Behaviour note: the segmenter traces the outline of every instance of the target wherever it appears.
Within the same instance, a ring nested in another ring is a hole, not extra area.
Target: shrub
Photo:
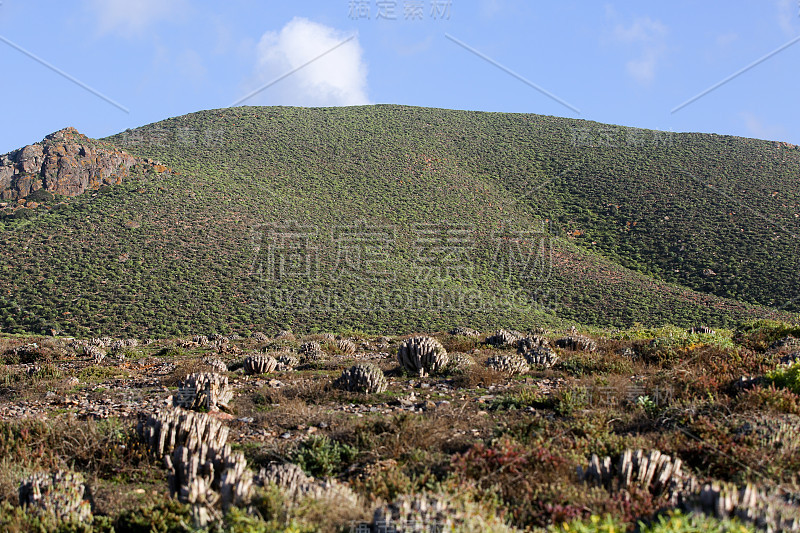
[[[782,367],[769,372],[765,377],[773,384],[778,387],[786,388],[796,394],[800,394],[800,363],[796,363],[786,367]]]
[[[317,477],[328,477],[342,472],[357,456],[359,450],[349,445],[343,444],[326,436],[312,436],[304,441],[293,455],[293,461],[301,467],[308,474]]]

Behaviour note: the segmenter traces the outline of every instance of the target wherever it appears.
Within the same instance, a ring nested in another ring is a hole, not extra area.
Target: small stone
[[[285,432],[279,437],[283,439],[287,439],[291,438],[291,433],[289,432]]]

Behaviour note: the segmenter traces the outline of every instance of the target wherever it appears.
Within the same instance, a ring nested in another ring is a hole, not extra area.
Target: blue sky
[[[0,5],[3,126],[0,130],[0,154],[33,142],[67,125],[95,138],[170,117],[204,109],[226,107],[275,80],[282,79],[243,102],[250,105],[341,105],[391,103],[459,109],[537,113],[663,130],[711,132],[800,143],[800,39],[800,7],[797,0],[617,2],[490,0],[338,0],[302,1],[76,0],[72,2],[3,0]],[[674,113],[676,107],[783,46],[781,50]],[[13,47],[21,48],[86,86],[82,87]],[[322,57],[296,70],[324,52]]]

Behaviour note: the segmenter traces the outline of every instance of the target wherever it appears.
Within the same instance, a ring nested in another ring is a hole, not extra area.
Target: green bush
[[[349,445],[343,444],[326,436],[313,436],[303,441],[293,456],[293,461],[309,474],[318,477],[325,477],[332,476],[341,472],[356,458],[359,450]]]
[[[788,389],[796,394],[800,394],[800,363],[795,363],[787,367],[782,367],[769,372],[766,376],[767,380],[776,386]]]

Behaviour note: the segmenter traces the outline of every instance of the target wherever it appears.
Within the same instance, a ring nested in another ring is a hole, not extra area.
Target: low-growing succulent
[[[497,371],[513,375],[525,373],[529,371],[530,369],[528,362],[521,356],[514,354],[501,353],[501,354],[492,355],[486,362],[487,367]]]
[[[271,373],[277,368],[277,360],[271,356],[263,355],[251,355],[244,359],[244,372],[249,375]]]
[[[89,522],[92,518],[90,502],[85,497],[85,488],[84,479],[81,474],[68,471],[58,470],[50,473],[36,473],[22,480],[18,490],[19,504],[30,512],[38,512],[52,515],[61,520],[69,522]]]
[[[353,392],[360,392],[369,394],[373,394],[383,392],[387,389],[387,382],[381,369],[372,363],[359,363],[343,371],[340,377],[333,382],[333,386],[336,388]]]
[[[414,337],[406,340],[399,346],[397,356],[398,361],[403,368],[410,374],[423,377],[429,374],[436,373],[443,371],[449,362],[449,358],[445,349],[437,339],[430,337]]]

